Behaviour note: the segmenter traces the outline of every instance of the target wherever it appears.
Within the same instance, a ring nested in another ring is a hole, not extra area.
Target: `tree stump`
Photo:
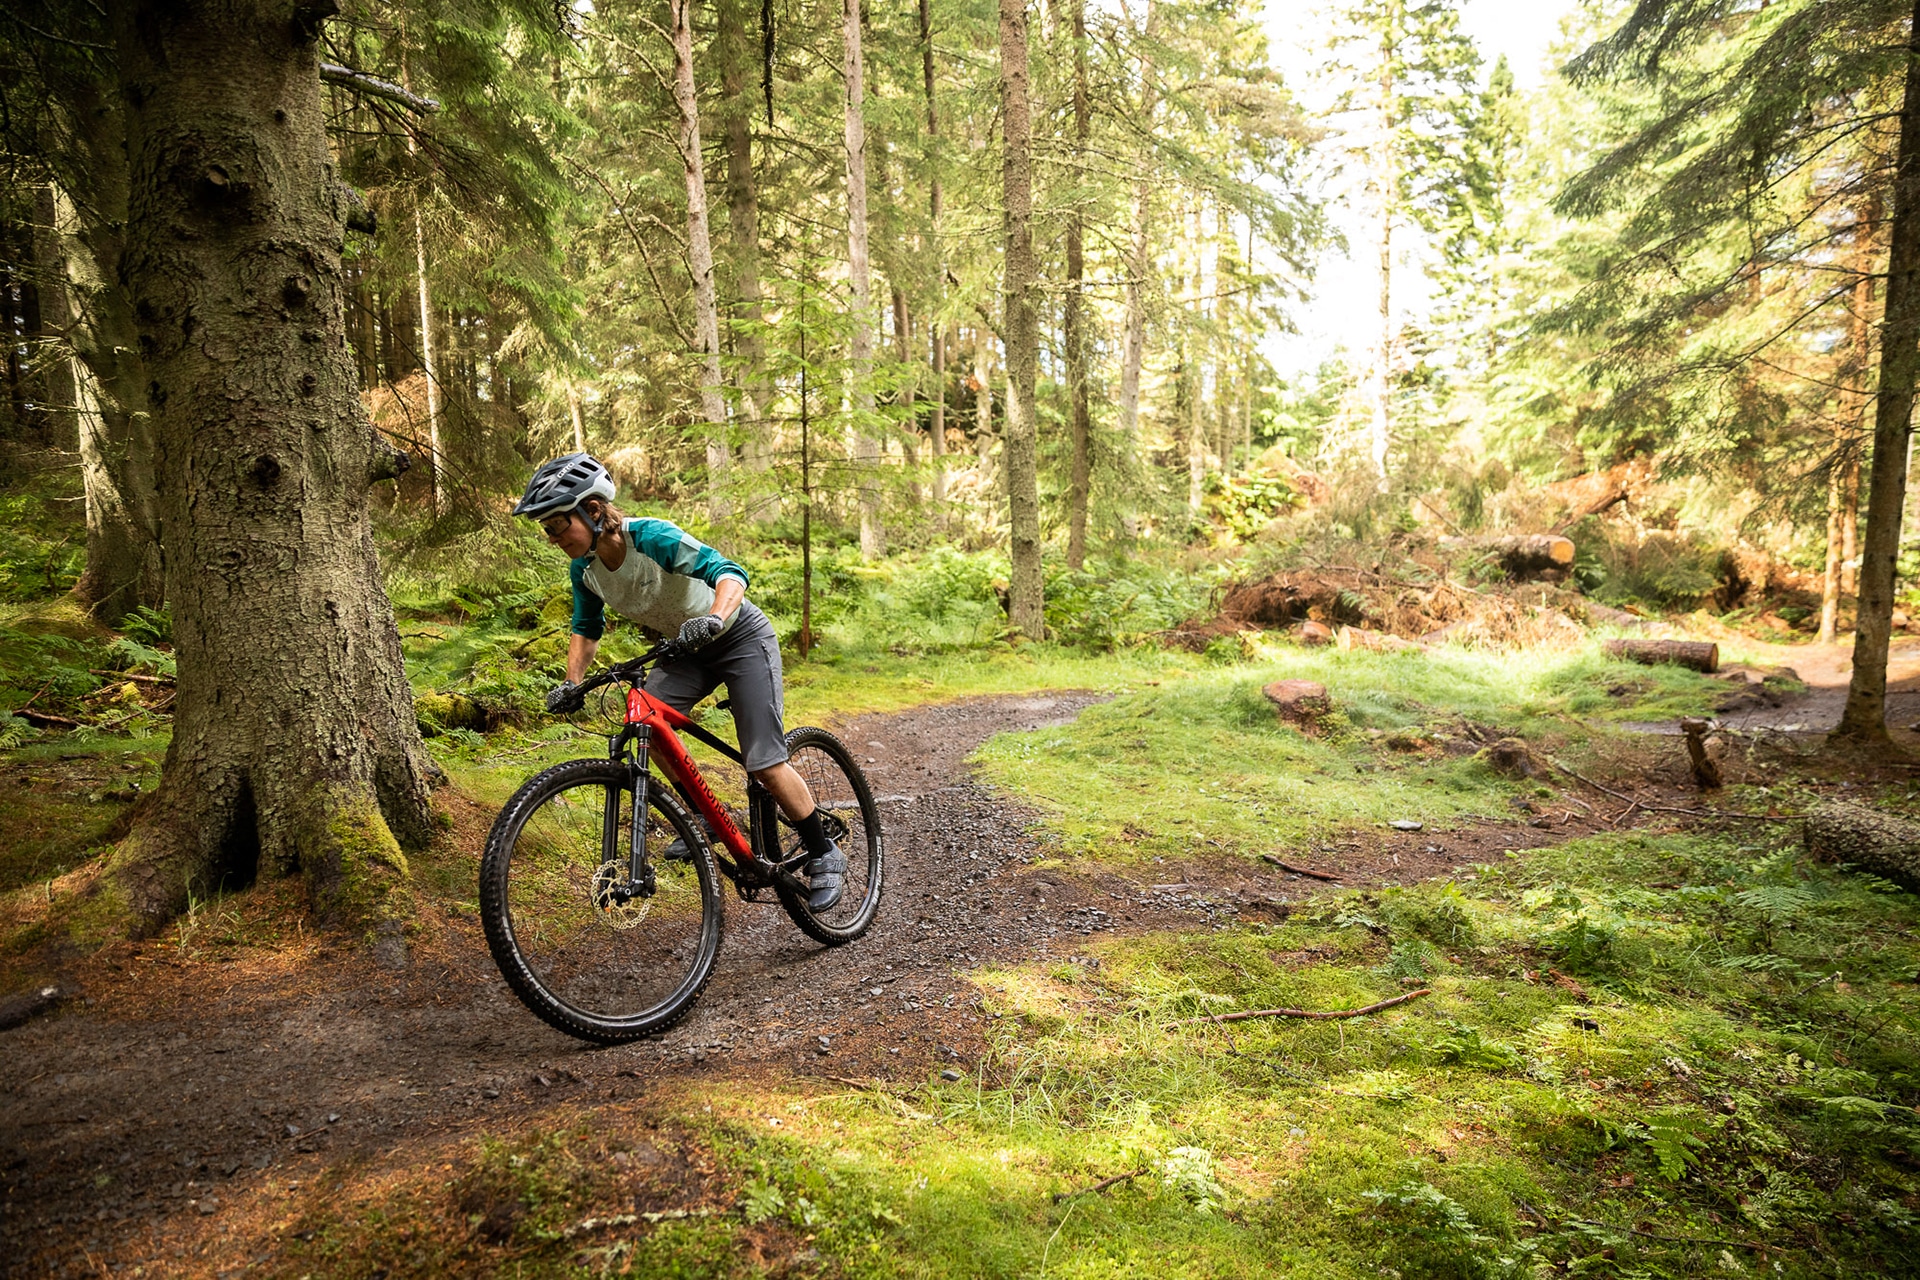
[[[1718,645],[1712,642],[1640,639],[1615,639],[1606,642],[1605,651],[1611,657],[1644,665],[1677,665],[1708,674],[1716,672],[1719,666]]]
[[[1331,628],[1319,621],[1307,620],[1300,625],[1299,638],[1302,643],[1309,646],[1322,646],[1333,642],[1334,634]]]
[[[1528,745],[1523,739],[1508,737],[1499,740],[1485,748],[1478,755],[1487,767],[1500,776],[1516,779],[1530,778],[1544,771],[1531,755]]]
[[[1711,727],[1710,721],[1697,718],[1683,718],[1680,722],[1680,727],[1686,739],[1693,777],[1698,787],[1703,790],[1719,789],[1723,784],[1723,777],[1719,764],[1709,756],[1705,744],[1705,736]]]
[[[1308,732],[1320,730],[1324,719],[1332,714],[1334,707],[1326,687],[1318,682],[1303,680],[1279,680],[1266,685],[1263,692],[1281,720]]]
[[[1861,805],[1839,802],[1823,805],[1809,813],[1805,819],[1804,840],[1807,850],[1819,861],[1850,864],[1916,891],[1920,891],[1920,824]]]

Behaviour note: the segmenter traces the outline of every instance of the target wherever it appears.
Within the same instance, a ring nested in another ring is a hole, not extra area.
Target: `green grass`
[[[1608,662],[1595,646],[1565,654],[1491,655],[1457,651],[1427,655],[1299,651],[1250,667],[1215,668],[1149,688],[1117,672],[1114,701],[1088,710],[1070,727],[997,737],[975,757],[988,779],[1041,806],[1069,853],[1121,860],[1186,853],[1212,846],[1253,853],[1324,839],[1340,831],[1409,819],[1440,826],[1474,815],[1507,815],[1507,798],[1525,789],[1496,777],[1477,760],[1469,724],[1486,740],[1514,732],[1537,744],[1586,739],[1591,724],[1622,719],[1655,719],[1704,710],[1717,687],[1702,677],[1672,668],[1651,669]],[[1323,736],[1313,738],[1280,723],[1261,692],[1266,683],[1286,677],[1324,682],[1338,711]]]
[[[993,1049],[965,1079],[861,1090],[797,1078],[667,1085],[652,1097],[653,1123],[681,1129],[714,1169],[702,1218],[573,1239],[565,1229],[613,1203],[604,1148],[632,1140],[620,1115],[481,1143],[443,1190],[393,1192],[389,1210],[316,1205],[307,1219],[333,1261],[417,1275],[381,1237],[397,1214],[431,1214],[437,1197],[513,1204],[508,1247],[530,1275],[593,1275],[630,1257],[689,1276],[778,1273],[791,1251],[814,1250],[823,1275],[935,1277],[1134,1276],[1902,1276],[1918,1265],[1920,1020],[1909,998],[1920,957],[1914,896],[1799,861],[1785,834],[1761,843],[1635,832],[1597,837],[1468,871],[1455,883],[1327,897],[1280,925],[1089,941],[1072,960],[1015,964],[972,974],[978,1000],[953,1016],[984,1020]],[[1268,1007],[1349,1008],[1418,984],[1433,994],[1365,1019],[1192,1024],[1201,1013]],[[1139,1175],[1096,1195],[1054,1199],[1127,1172]],[[1809,981],[1838,966],[1845,983]]]

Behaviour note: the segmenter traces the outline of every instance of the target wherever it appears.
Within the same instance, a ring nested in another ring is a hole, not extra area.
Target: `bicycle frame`
[[[631,883],[644,886],[641,892],[651,892],[652,877],[645,850],[646,790],[654,755],[666,777],[693,801],[732,858],[718,857],[718,866],[742,891],[779,882],[804,893],[807,886],[776,865],[778,815],[771,795],[757,782],[749,779],[750,826],[764,847],[758,851],[714,794],[677,734],[681,730],[745,767],[742,755],[716,736],[700,728],[690,718],[634,684],[628,688],[624,726],[608,747],[611,760],[628,759],[634,797],[629,851]],[[610,856],[617,843],[617,804],[609,806],[603,847]]]

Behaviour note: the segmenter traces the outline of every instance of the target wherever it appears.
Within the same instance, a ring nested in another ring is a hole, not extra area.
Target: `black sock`
[[[794,824],[808,853],[817,856],[826,852],[831,842],[824,829],[819,811],[817,807],[804,818],[796,820]]]

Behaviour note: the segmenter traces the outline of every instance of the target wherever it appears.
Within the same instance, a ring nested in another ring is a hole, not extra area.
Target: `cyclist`
[[[782,666],[776,635],[764,614],[745,597],[749,579],[742,568],[665,519],[624,519],[611,504],[617,489],[605,466],[584,452],[554,458],[537,469],[512,513],[538,520],[548,540],[572,557],[573,612],[565,681],[547,696],[547,708],[557,714],[579,709],[583,699],[577,688],[595,657],[607,607],[658,634],[675,637],[685,656],[657,666],[647,679],[646,691],[684,714],[721,684],[726,684],[746,769],[772,796],[797,829],[808,855],[809,908],[823,912],[840,901],[847,859],[825,831],[807,782],[789,766],[784,740]]]

